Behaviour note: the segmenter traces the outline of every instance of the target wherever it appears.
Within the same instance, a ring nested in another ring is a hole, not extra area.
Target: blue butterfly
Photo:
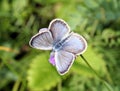
[[[32,37],[29,43],[31,47],[42,50],[52,50],[52,51],[50,55],[50,60],[49,60],[51,64],[53,64],[56,68],[60,75],[63,75],[68,72],[74,61],[76,56],[82,54],[87,48],[87,43],[85,39],[80,35],[76,33],[72,32],[70,32],[70,28],[66,22],[64,20],[60,19],[55,19],[51,21],[49,27],[47,28],[43,28],[39,30],[39,33],[38,33]]]

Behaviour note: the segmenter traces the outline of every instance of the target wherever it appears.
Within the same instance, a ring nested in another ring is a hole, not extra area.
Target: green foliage
[[[28,71],[28,86],[33,90],[38,91],[49,90],[52,88],[50,87],[54,87],[58,84],[57,83],[61,81],[61,77],[59,75],[56,71],[48,61],[48,57],[47,56],[43,54],[39,54],[39,55],[35,57],[32,61],[30,65],[30,69]]]
[[[107,74],[107,73],[105,61],[101,55],[96,52],[95,51],[90,45],[87,50],[84,54],[84,56],[87,60],[88,62],[94,69],[95,70],[99,73],[100,73],[101,76],[104,76],[106,72],[106,76]],[[80,75],[89,76],[91,77],[96,76],[95,74],[88,66],[83,60],[81,57],[78,57],[75,62],[75,65],[74,63],[72,70],[73,68],[73,71],[80,74]],[[96,57],[96,54],[98,55]]]
[[[120,52],[120,26],[119,28],[120,22],[120,0],[59,0],[61,1],[55,0],[21,0],[23,1],[17,0],[0,0],[0,91],[24,91],[28,90],[32,91],[37,89],[44,91],[44,90],[55,91],[59,90],[66,91],[107,91],[106,87],[98,80],[90,68],[85,64],[83,60],[78,56],[74,63],[67,75],[61,77],[57,72],[55,68],[48,61],[49,58],[48,53],[30,48],[29,44],[28,44],[31,37],[38,32],[39,29],[43,27],[48,27],[50,21],[55,18],[61,18],[65,20],[70,26],[72,31],[76,32],[80,34],[85,37],[88,43],[88,49],[83,55],[88,61],[90,65],[94,68],[99,75],[109,83],[113,87],[114,91],[120,91],[120,75],[119,71],[120,69],[119,64],[120,66],[120,60],[119,56]]]
[[[98,79],[94,78],[92,78],[80,75],[76,74],[77,75],[74,75],[69,78],[68,79],[70,80],[66,80],[64,83],[65,85],[62,89],[62,91],[81,91],[79,90],[84,91],[108,91],[106,87],[104,86],[105,85],[100,82],[99,81]]]
[[[30,69],[28,71],[28,80],[29,84],[28,82],[29,87],[33,90],[40,90],[40,91],[44,90],[48,90],[52,87],[57,85],[57,83],[61,81],[61,79],[59,75],[55,69],[56,68],[52,66],[48,61],[49,57],[48,58],[47,54],[39,54],[39,55],[35,57],[32,59],[32,63],[30,65]],[[92,51],[92,47],[89,47],[84,55],[85,57],[93,68],[98,72],[99,72],[101,76],[104,76],[106,72],[106,68],[104,60],[99,56],[101,55],[96,55],[94,51],[93,49]],[[84,63],[80,57],[78,57],[72,68],[72,71],[70,72],[85,76],[90,77],[95,77],[95,75],[91,69]]]

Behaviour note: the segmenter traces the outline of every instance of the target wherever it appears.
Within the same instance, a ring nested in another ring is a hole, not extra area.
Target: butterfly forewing
[[[51,50],[52,48],[53,43],[53,39],[51,34],[50,31],[49,31],[45,28],[44,30],[42,29],[43,30],[31,38],[30,43],[31,46],[38,49],[45,50]]]
[[[50,32],[52,33],[53,39],[55,43],[61,40],[66,36],[69,34],[70,30],[68,25],[66,24],[68,23],[64,23],[66,22],[60,19],[55,19],[50,23],[49,28]]]
[[[81,54],[86,50],[87,46],[86,40],[81,36],[76,33],[71,33],[69,37],[65,40],[63,47],[62,45],[62,50],[65,50],[66,51],[74,54],[77,55]]]
[[[55,52],[55,62],[57,70],[61,75],[64,75],[67,71],[68,73],[68,71],[73,63],[73,62],[75,58],[75,57],[72,53],[61,50],[57,52]]]

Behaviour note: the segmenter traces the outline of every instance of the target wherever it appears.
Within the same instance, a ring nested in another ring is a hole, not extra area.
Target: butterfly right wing
[[[53,45],[53,39],[51,33],[47,28],[44,28],[40,30],[39,33],[38,33],[32,37],[29,43],[31,47],[38,49],[45,50],[51,50]]]
[[[75,55],[79,55],[83,53],[83,51],[84,53],[87,48],[87,43],[85,39],[80,35],[76,33],[73,33],[73,31],[67,39],[66,39],[62,48],[62,50],[72,53]]]
[[[68,72],[70,68],[73,63],[76,56],[76,55],[80,55],[81,54],[85,51],[87,47],[87,43],[85,39],[81,36],[76,33],[71,33],[70,36],[69,36],[65,39],[64,44],[61,49],[55,52],[55,65],[56,67],[58,72],[62,75],[63,75]]]

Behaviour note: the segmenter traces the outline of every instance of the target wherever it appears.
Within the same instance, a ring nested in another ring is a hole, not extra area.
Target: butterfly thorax
[[[66,42],[69,37],[70,37],[72,33],[70,33],[69,36],[68,36],[64,39],[58,42],[55,42],[53,47],[53,51],[58,51],[63,48],[63,46]]]
[[[64,43],[64,41],[58,41],[60,42],[56,43],[55,44],[53,47],[53,51],[58,51],[63,47]]]

